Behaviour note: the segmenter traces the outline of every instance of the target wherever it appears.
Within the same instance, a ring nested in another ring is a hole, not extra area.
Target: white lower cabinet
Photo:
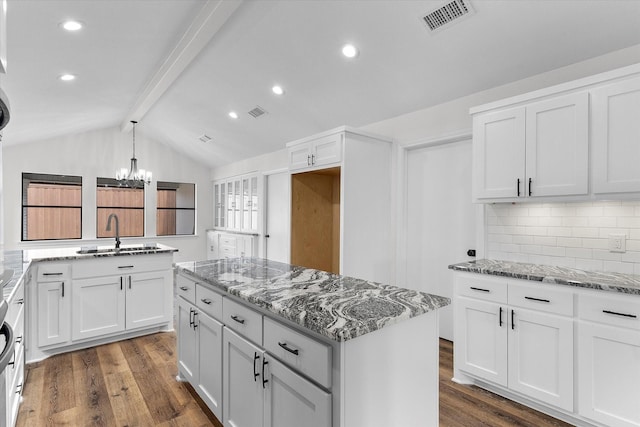
[[[224,332],[224,412],[225,416],[224,425],[239,427],[299,427],[303,419],[305,427],[331,427],[331,394],[308,381],[252,343],[225,327]]]
[[[578,404],[579,413],[584,417],[607,426],[616,427],[640,427],[640,298],[631,296],[603,298],[592,294],[580,298],[580,306],[578,330],[578,373],[580,390]]]
[[[263,344],[263,319],[260,313],[244,305],[223,297],[202,284],[178,274],[176,280],[179,295],[177,299],[178,341],[178,366],[180,375],[193,386],[219,420],[226,426],[239,427],[297,427],[303,424],[309,427],[330,427],[332,423],[332,394],[324,387],[331,388],[331,347],[304,335],[270,319],[264,319],[264,348]],[[224,325],[216,319],[228,322]],[[274,356],[267,352],[274,351]]]
[[[178,298],[178,360],[179,370],[186,380],[190,382],[217,418],[222,420],[222,335],[223,325],[193,305],[182,298]]]
[[[70,298],[67,291],[68,282],[62,281],[55,281],[51,282],[38,283],[37,288],[38,320],[38,346],[46,346],[65,343],[69,341],[71,336],[71,326],[70,317],[71,309]]]
[[[574,323],[573,318],[563,314],[572,313],[570,293],[549,290],[539,285],[530,288],[518,282],[506,283],[496,282],[487,286],[486,278],[477,282],[472,278],[464,276],[458,278],[456,292],[455,353],[456,369],[543,403],[569,411],[573,411],[573,334]]]
[[[265,366],[264,351],[232,331],[225,327],[223,334],[223,369],[224,425],[238,427],[255,427],[262,426],[264,413],[263,402],[264,387],[263,378]]]
[[[74,280],[73,285],[72,324],[72,341],[80,340],[125,331],[125,285],[123,276],[108,276],[94,278]]]

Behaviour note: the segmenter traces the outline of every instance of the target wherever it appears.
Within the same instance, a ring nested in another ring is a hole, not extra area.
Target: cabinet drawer
[[[218,320],[222,319],[223,314],[223,310],[222,306],[223,302],[223,296],[212,290],[200,284],[196,284],[195,299],[196,297],[196,306],[210,316]]]
[[[573,292],[556,289],[549,285],[542,284],[536,285],[528,285],[521,282],[509,282],[508,295],[508,304],[525,308],[567,316],[573,316],[574,312],[573,297]]]
[[[53,263],[39,263],[37,270],[37,282],[47,282],[58,281],[69,278],[70,266],[69,264]]]
[[[191,280],[186,278],[179,274],[176,274],[176,294],[182,297],[192,304],[195,304],[196,296],[196,283]]]
[[[640,297],[633,296],[626,294],[618,296],[612,296],[588,293],[590,294],[579,294],[578,299],[578,315],[580,319],[616,326],[618,326],[640,330]]]
[[[466,276],[459,276],[456,282],[457,291],[458,295],[500,303],[507,303],[507,285],[506,281],[501,281],[493,279],[488,279],[480,277],[473,277],[464,275]]]
[[[223,234],[221,234],[219,238],[219,243],[221,247],[226,247],[230,248],[235,249],[235,248],[237,244],[237,240],[236,236],[232,236]]]
[[[235,258],[236,256],[236,250],[234,246],[234,248],[228,247],[220,247],[220,258]]]
[[[102,257],[90,259],[82,259],[74,262],[72,268],[72,277],[77,278],[100,277],[114,275],[165,270],[170,270],[172,267],[172,254],[164,254],[142,255],[132,255],[108,257]]]
[[[331,366],[332,357],[331,346],[320,342],[268,318],[264,318],[264,348],[270,353],[288,365],[307,376],[326,388],[331,388],[331,375],[332,371]]]
[[[24,312],[24,285],[22,280],[13,291],[11,296],[7,299],[8,305],[8,309],[5,317],[5,321],[10,324],[13,329],[15,330],[18,324],[23,322]]]
[[[228,327],[242,335],[257,344],[262,346],[262,315],[245,306],[233,301],[228,298],[223,298],[223,323]]]

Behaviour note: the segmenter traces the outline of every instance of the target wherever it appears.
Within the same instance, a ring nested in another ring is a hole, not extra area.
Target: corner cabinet
[[[588,193],[588,164],[589,96],[587,91],[553,98],[508,109],[473,114],[474,198],[479,199],[521,198],[570,195],[583,195]]]
[[[640,192],[640,125],[640,77],[636,77],[607,85],[592,92],[593,130],[593,159],[594,177],[593,185],[595,193],[607,193]]]

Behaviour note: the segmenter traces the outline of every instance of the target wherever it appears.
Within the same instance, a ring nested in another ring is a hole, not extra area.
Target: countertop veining
[[[176,263],[178,271],[261,308],[335,341],[346,341],[395,323],[429,312],[450,304],[450,299],[439,296],[326,272],[258,258],[240,258],[236,259]]]
[[[496,260],[483,259],[450,265],[449,269],[474,273],[514,278],[547,283],[623,293],[640,295],[640,276],[609,272],[596,272],[564,267],[542,265]]]

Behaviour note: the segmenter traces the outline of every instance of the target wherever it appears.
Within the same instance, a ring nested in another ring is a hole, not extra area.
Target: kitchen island
[[[300,425],[302,418],[307,426],[353,427],[378,425],[417,426],[438,426],[438,328],[437,309],[451,303],[448,298],[258,258],[239,258],[182,263],[177,264],[179,370],[181,379],[190,381],[224,425],[245,426],[277,426]]]

